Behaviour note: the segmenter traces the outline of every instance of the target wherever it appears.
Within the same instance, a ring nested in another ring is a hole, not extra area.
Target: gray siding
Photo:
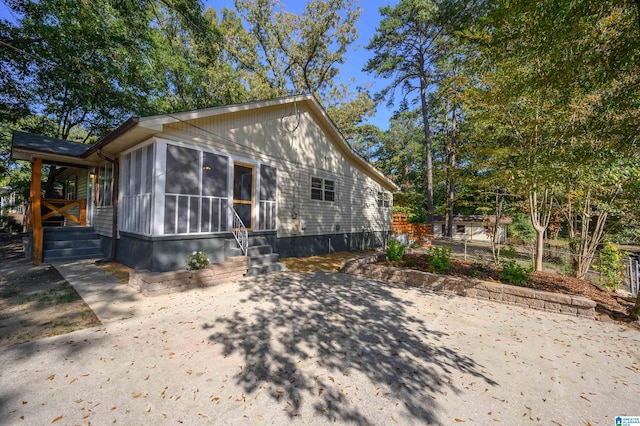
[[[113,207],[99,207],[93,206],[93,226],[97,234],[102,236],[111,237],[112,233],[112,223]]]

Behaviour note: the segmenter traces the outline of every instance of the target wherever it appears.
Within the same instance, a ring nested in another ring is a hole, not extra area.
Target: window
[[[386,192],[381,191],[377,193],[377,201],[378,207],[390,207],[392,206],[391,199],[391,194]]]
[[[335,200],[335,182],[331,180],[324,179],[316,177],[312,177],[311,182],[311,199],[314,200],[334,202]]]
[[[456,225],[456,233],[460,233],[464,234],[466,230],[465,227],[465,225]]]
[[[228,226],[228,158],[224,156],[202,151],[197,149],[171,145],[167,145],[166,160],[165,203],[164,234],[186,234],[220,232],[227,232]]]
[[[112,166],[109,162],[99,167],[98,173],[97,186],[97,192],[96,205],[100,207],[112,206]]]
[[[276,201],[277,179],[277,168],[262,164],[260,167],[260,207],[259,230],[271,230],[276,229]]]

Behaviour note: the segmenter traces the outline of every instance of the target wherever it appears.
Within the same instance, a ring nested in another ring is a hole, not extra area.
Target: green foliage
[[[428,256],[429,258],[429,268],[435,272],[441,272],[449,270],[451,268],[451,264],[450,260],[452,251],[450,247],[439,247],[433,246],[429,248]]]
[[[404,254],[405,246],[395,239],[390,239],[386,252],[386,255],[389,261],[401,261]]]
[[[501,249],[501,255],[506,258],[515,260],[517,254],[515,248],[512,246],[507,246],[507,247]]]
[[[21,231],[22,227],[12,216],[0,215],[0,233],[11,234]]]
[[[405,191],[407,190],[394,193],[393,206],[393,213],[407,214],[409,223],[427,223],[427,216],[424,207],[425,198],[423,194],[416,191]]]
[[[206,268],[210,263],[210,261],[206,254],[202,251],[195,251],[188,255],[188,260],[187,265],[190,270],[198,270]]]
[[[511,259],[503,263],[500,278],[508,282],[508,283],[520,286],[526,286],[529,280],[532,271],[532,267],[525,268],[518,264],[515,259]]]
[[[529,218],[527,214],[517,214],[513,219],[512,224],[508,226],[508,236],[518,241],[525,243],[530,243],[536,240],[536,234],[534,229]]]
[[[624,252],[621,252],[614,244],[609,241],[605,241],[604,246],[599,252],[600,258],[599,265],[592,267],[594,269],[602,274],[601,283],[606,287],[612,289],[616,289],[623,283],[624,279],[625,264],[624,261]]]

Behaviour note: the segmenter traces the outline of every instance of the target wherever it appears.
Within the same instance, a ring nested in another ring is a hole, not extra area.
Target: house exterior
[[[453,219],[453,239],[462,241],[466,240],[469,241],[490,242],[492,237],[493,230],[495,223],[495,216],[472,215],[455,215]],[[499,222],[498,227],[498,242],[505,243],[507,238],[507,226],[512,223],[512,217],[502,217]],[[434,219],[434,228],[433,233],[435,238],[443,238],[446,233],[445,217],[437,215]]]
[[[91,146],[20,132],[13,133],[12,158],[34,162],[31,202],[33,214],[38,214],[46,203],[63,225],[78,224],[92,227],[99,237],[103,254],[131,267],[160,272],[184,268],[189,252],[203,249],[213,262],[224,261],[235,244],[267,244],[283,257],[312,255],[344,250],[360,249],[367,245],[384,244],[391,230],[392,193],[399,188],[351,149],[319,103],[311,94],[148,117],[132,117],[96,144]],[[39,200],[42,162],[65,166],[60,176],[62,200]],[[39,237],[34,227],[34,261],[37,257]]]

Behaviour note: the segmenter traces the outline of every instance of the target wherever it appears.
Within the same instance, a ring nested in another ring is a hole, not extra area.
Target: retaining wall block
[[[534,289],[478,280],[440,275],[427,272],[388,267],[370,263],[386,260],[384,253],[346,261],[341,266],[341,272],[377,280],[384,280],[395,283],[422,288],[437,292],[478,298],[552,312],[574,315],[594,319],[596,302],[583,297],[566,295],[535,290]]]

